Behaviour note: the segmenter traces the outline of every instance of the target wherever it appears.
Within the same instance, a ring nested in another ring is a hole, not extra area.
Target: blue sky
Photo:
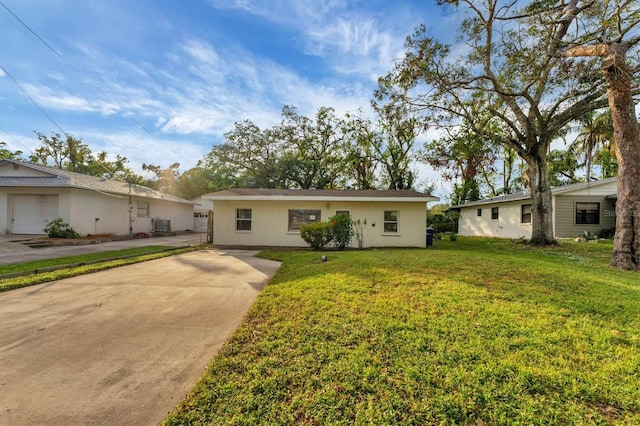
[[[142,162],[166,166],[179,161],[182,172],[196,165],[237,121],[248,119],[265,128],[279,123],[282,105],[295,105],[300,113],[311,117],[320,106],[334,107],[339,115],[362,107],[367,114],[378,77],[386,74],[403,52],[403,41],[421,23],[425,22],[434,34],[451,34],[458,26],[459,18],[428,0],[370,0],[366,1],[310,0],[0,0],[7,8],[0,6],[0,64],[7,72],[0,71],[0,138],[12,149],[27,152],[40,145],[33,131],[49,134],[64,131],[80,138],[94,150],[124,155],[132,168],[140,173]],[[437,175],[420,165],[420,179],[438,180]],[[50,49],[11,14],[8,8],[55,51]]]

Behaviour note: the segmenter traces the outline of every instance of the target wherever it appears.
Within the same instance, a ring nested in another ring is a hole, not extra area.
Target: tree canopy
[[[590,111],[607,106],[606,85],[597,60],[590,57],[568,60],[561,53],[569,46],[583,45],[593,38],[624,37],[637,24],[638,12],[632,1],[611,2],[535,0],[527,3],[495,0],[462,0],[439,2],[456,5],[465,16],[458,32],[458,50],[431,35],[424,24],[407,38],[405,55],[386,76],[380,79],[376,97],[377,106],[388,111],[397,110],[417,118],[426,126],[454,129],[464,124],[485,140],[512,149],[527,165],[526,175],[532,199],[532,244],[554,243],[551,196],[548,163],[551,143],[567,125]],[[637,64],[632,69],[636,76],[638,71]]]

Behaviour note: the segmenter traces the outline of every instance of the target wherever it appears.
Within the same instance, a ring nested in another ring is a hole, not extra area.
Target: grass
[[[64,257],[4,265],[0,265],[0,275],[26,273],[26,275],[0,279],[0,292],[84,274],[159,258],[199,249],[200,246],[177,248],[165,246],[147,246],[142,247]],[[35,273],[28,272],[39,271]]]
[[[283,261],[282,266],[261,294],[241,326],[216,357],[185,401],[165,421],[166,425],[201,424],[640,424],[640,281],[637,274],[608,268],[612,244],[568,243],[545,249],[527,247],[504,240],[460,238],[455,242],[437,240],[430,250],[411,249],[327,252],[328,262],[321,262],[319,252],[291,251],[265,251],[262,256]]]

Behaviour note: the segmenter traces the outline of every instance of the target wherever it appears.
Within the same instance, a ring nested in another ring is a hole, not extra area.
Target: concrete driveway
[[[192,252],[96,273],[0,293],[0,425],[157,425],[181,400],[202,374],[209,362],[241,321],[266,282],[279,267],[279,263],[255,258],[250,251],[225,251],[211,249]]]

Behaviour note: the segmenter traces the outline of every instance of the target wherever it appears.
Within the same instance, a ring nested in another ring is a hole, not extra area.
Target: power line
[[[85,76],[74,66],[32,29],[23,21],[0,0],[0,4],[21,24],[41,42],[77,74],[86,82],[90,84],[93,88],[103,95],[105,98],[110,99],[110,96],[106,93],[95,83],[90,79]],[[140,122],[134,117],[130,115],[123,114],[130,119],[146,133],[155,138],[155,135],[150,131]],[[179,156],[182,156],[171,148],[170,149],[173,153]],[[62,132],[66,135],[66,132]]]
[[[17,139],[13,137],[10,132],[6,129],[0,124],[0,130],[4,131],[9,138],[13,139],[14,142],[18,144],[23,146],[26,150],[31,151],[26,145]]]
[[[69,134],[54,120],[49,115],[29,94],[17,81],[11,74],[7,69],[0,65],[0,67],[3,71],[14,83],[30,100],[56,127],[64,134],[69,137]]]
[[[85,76],[72,64],[67,60],[55,49],[49,44],[22,20],[1,1],[0,4],[23,26],[60,59],[85,81],[91,85],[96,91],[103,95],[106,99],[110,99],[110,96],[106,93],[93,81]],[[53,123],[67,136],[69,136],[34,100],[17,82],[14,78],[10,76],[13,81],[48,119]],[[153,138],[157,137],[150,131],[139,121],[134,117],[127,114],[123,114],[128,118],[133,121],[136,125]],[[182,157],[182,155],[175,151],[172,147],[168,148],[177,156]],[[111,173],[104,164],[101,164],[104,169]]]

